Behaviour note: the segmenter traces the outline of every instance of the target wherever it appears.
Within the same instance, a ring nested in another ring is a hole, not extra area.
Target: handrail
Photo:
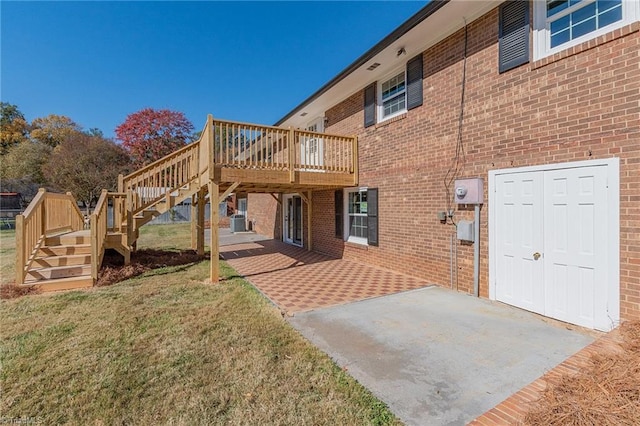
[[[107,190],[102,190],[101,195],[90,218],[91,248],[91,274],[93,279],[97,280],[100,267],[104,253],[104,246],[107,236],[108,192]]]
[[[84,219],[77,206],[77,202],[71,193],[61,194],[49,193],[42,187],[22,215],[16,215],[16,284],[23,284],[25,280],[27,271],[33,262],[39,249],[48,235],[66,231],[77,231],[84,228]]]

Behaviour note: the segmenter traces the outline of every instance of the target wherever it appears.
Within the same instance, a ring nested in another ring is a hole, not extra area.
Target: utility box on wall
[[[475,222],[471,221],[462,220],[457,223],[457,239],[465,241],[474,242],[474,223]]]
[[[483,190],[484,182],[483,178],[470,178],[468,179],[461,179],[455,180],[454,189],[455,204],[484,204]]]

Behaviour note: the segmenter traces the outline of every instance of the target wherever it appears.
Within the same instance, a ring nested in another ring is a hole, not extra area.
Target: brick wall
[[[463,127],[459,128],[465,30],[461,30],[424,52],[423,105],[399,117],[364,129],[363,93],[359,92],[326,111],[326,132],[336,134],[359,135],[359,186],[379,188],[379,247],[369,247],[346,243],[335,236],[333,190],[313,193],[313,249],[334,256],[366,262],[423,278],[433,283],[467,292],[473,288],[473,246],[456,240],[454,226],[441,223],[436,216],[439,211],[455,209],[455,220],[473,219],[473,211],[452,204],[452,183],[444,185],[451,173],[459,136],[464,149],[458,177],[483,177],[485,181],[485,202],[481,214],[481,258],[480,295],[488,298],[488,223],[487,184],[489,170],[615,157],[620,157],[620,249],[621,319],[640,319],[640,25],[636,23],[550,57],[498,74],[498,9],[469,24]],[[255,219],[258,232],[281,238],[281,209],[271,195],[250,195],[249,216]],[[304,239],[307,245],[306,204]]]
[[[461,138],[464,149],[459,177],[483,177],[487,186],[488,170],[613,157],[620,157],[621,315],[623,319],[640,318],[640,56],[640,38],[637,23],[551,57],[499,74],[497,53],[498,9],[469,24],[464,117]],[[473,284],[473,246],[450,240],[455,227],[439,223],[436,212],[454,208],[456,220],[473,218],[473,210],[461,210],[451,203],[444,182],[452,165],[458,138],[465,30],[461,30],[424,52],[424,105],[388,122],[365,129],[363,125],[363,93],[357,93],[326,112],[328,133],[359,135],[360,186],[379,188],[379,247],[365,247],[349,244],[334,236],[333,193],[328,191],[314,193],[314,250],[366,262],[422,277],[434,283],[471,292]],[[488,297],[488,207],[485,203],[481,217],[481,296]],[[457,265],[452,275],[451,249],[457,254]]]
[[[269,194],[248,194],[247,209],[247,215],[253,229],[258,233],[265,236],[278,239],[281,239],[282,227],[281,210],[277,201]]]

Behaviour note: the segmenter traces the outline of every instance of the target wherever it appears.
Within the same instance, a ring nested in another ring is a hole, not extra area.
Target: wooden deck
[[[204,205],[214,199],[220,202],[233,192],[254,193],[298,193],[310,207],[313,201],[312,191],[349,187],[358,185],[357,138],[269,126],[218,120],[209,115],[200,139],[129,175],[119,177],[117,192],[103,191],[89,220],[89,229],[85,229],[85,221],[72,194],[54,194],[41,190],[24,213],[16,218],[17,257],[16,262],[16,283],[20,285],[38,285],[45,288],[45,281],[51,284],[51,289],[65,289],[64,278],[69,280],[68,286],[92,284],[97,280],[105,249],[112,248],[122,254],[126,264],[135,249],[140,227],[184,200],[191,198],[193,250],[204,253]],[[218,209],[212,207],[210,215],[212,260],[218,258]],[[211,262],[211,282],[218,282],[218,262]],[[311,232],[308,228],[308,247],[312,248]],[[308,223],[311,223],[311,208],[307,208]]]

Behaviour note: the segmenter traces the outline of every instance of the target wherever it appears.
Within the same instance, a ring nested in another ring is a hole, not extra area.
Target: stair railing
[[[123,223],[126,216],[125,206],[126,194],[122,193],[113,193],[106,190],[102,190],[101,195],[90,218],[91,240],[91,260],[92,270],[91,274],[94,281],[98,279],[98,275],[104,256],[106,240],[109,232],[123,232]]]
[[[25,211],[21,214],[16,216],[16,284],[24,284],[27,273],[46,237],[53,234],[65,232],[82,230],[84,226],[84,218],[78,207],[77,202],[71,193],[59,194],[48,192],[44,189],[40,189]]]

